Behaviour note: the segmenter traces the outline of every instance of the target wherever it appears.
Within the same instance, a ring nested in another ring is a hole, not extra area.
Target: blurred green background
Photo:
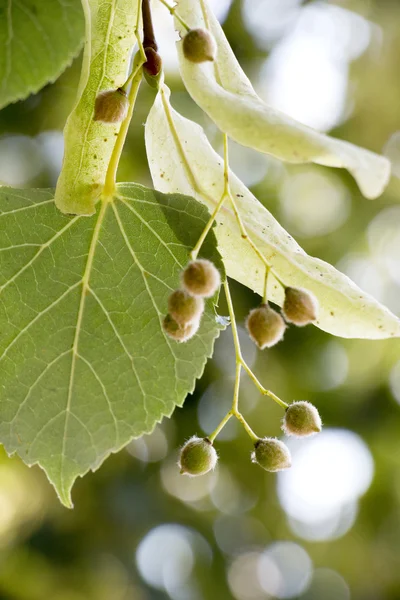
[[[234,355],[229,329],[218,340],[215,354],[193,396],[151,435],[132,442],[124,451],[108,459],[99,471],[78,481],[73,491],[74,511],[62,508],[40,468],[27,469],[19,459],[0,456],[0,600],[191,600],[297,598],[303,600],[400,600],[400,342],[374,342],[334,338],[313,327],[289,330],[282,344],[270,351],[259,353],[241,330],[244,355],[261,381],[287,401],[306,398],[318,407],[325,423],[323,434],[302,442],[288,442],[293,454],[293,468],[275,477],[250,462],[251,441],[236,423],[229,423],[216,443],[221,458],[216,472],[195,480],[178,475],[177,449],[189,435],[210,433],[229,407],[233,388]],[[400,314],[400,161],[400,1],[392,0],[307,1],[293,0],[214,0],[213,5],[237,56],[259,93],[271,104],[313,127],[390,156],[395,174],[385,195],[376,201],[363,200],[353,180],[345,172],[313,166],[292,167],[231,143],[231,167],[308,252],[332,263],[396,313]],[[80,65],[78,58],[56,84],[0,112],[0,182],[17,187],[54,186],[62,160],[62,127],[74,100]],[[201,124],[217,149],[221,147],[221,135],[189,98],[179,78],[174,46],[174,33],[168,13],[154,0],[155,27],[175,108]],[[143,124],[155,93],[144,83],[120,169],[120,179],[151,185],[143,141]],[[261,398],[244,375],[241,391],[242,410],[259,435],[279,435],[282,410],[267,399]],[[255,294],[233,282],[234,302],[241,327],[248,311],[259,301]],[[228,312],[221,299],[220,314]]]

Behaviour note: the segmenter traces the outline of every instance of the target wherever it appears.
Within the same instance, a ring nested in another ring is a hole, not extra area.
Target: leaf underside
[[[346,276],[324,261],[308,256],[304,251],[235,175],[231,171],[230,182],[233,195],[248,233],[285,285],[305,288],[314,293],[319,302],[320,310],[317,326],[330,333],[341,337],[378,339],[400,336],[400,320],[385,307],[359,288]],[[189,194],[206,205],[211,212],[220,200],[224,187],[223,159],[214,151],[201,127],[178,114],[169,103],[169,90],[165,85],[160,91],[149,114],[146,126],[146,147],[154,186],[163,192],[172,193],[178,191]],[[230,203],[227,199],[216,220],[216,236],[227,274],[263,296],[265,268],[247,241],[243,239]],[[268,279],[268,298],[279,305],[283,304],[283,288],[271,275]]]
[[[177,42],[180,70],[185,87],[195,101],[209,116],[221,130],[239,143],[291,163],[315,163],[333,167],[346,168],[356,180],[364,196],[368,198],[375,198],[382,193],[390,178],[390,162],[384,157],[344,141],[333,138],[320,133],[265,104],[255,91],[239,64],[227,41],[223,31],[209,6],[208,0],[178,0],[179,15],[193,28],[208,28],[216,40],[217,54],[215,61],[198,64],[191,62],[184,57],[181,40]],[[175,27],[183,36],[186,32],[179,20],[175,19]]]
[[[71,62],[82,46],[84,31],[84,19],[81,0],[20,0],[0,0],[0,82],[0,108],[38,91],[46,84],[55,80]]]
[[[199,333],[186,344],[179,344],[166,337],[161,327],[169,293],[179,285],[179,275],[208,218],[207,210],[191,198],[179,195],[167,196],[134,184],[120,184],[113,202],[101,205],[93,217],[66,217],[55,208],[53,191],[0,188],[0,439],[8,453],[17,453],[29,466],[37,463],[44,469],[63,503],[71,507],[71,488],[76,478],[98,467],[110,453],[119,451],[130,439],[151,431],[164,415],[170,415],[176,406],[180,406],[201,375],[221,326],[217,323],[213,303],[209,300]],[[222,268],[212,232],[205,242],[204,254]]]

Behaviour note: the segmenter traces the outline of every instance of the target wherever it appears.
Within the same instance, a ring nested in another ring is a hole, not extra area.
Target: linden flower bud
[[[255,443],[255,448],[251,456],[252,462],[256,463],[269,472],[277,472],[289,468],[291,465],[291,456],[288,447],[281,441],[275,438],[262,438]]]
[[[250,312],[246,320],[246,328],[251,338],[261,350],[265,348],[270,348],[282,340],[286,327],[285,323],[281,315],[270,307],[268,304],[261,304],[260,306],[250,311]]]
[[[123,121],[127,116],[129,105],[129,101],[127,97],[126,92],[119,88],[116,90],[111,90],[100,92],[97,96],[95,102],[95,108],[94,121],[101,121],[107,123],[118,123]]]
[[[211,261],[204,259],[196,259],[198,260],[191,261],[182,273],[182,285],[187,293],[194,296],[207,298],[213,296],[221,284],[221,279],[219,271],[216,268]]]
[[[176,290],[168,297],[168,310],[170,315],[179,325],[184,326],[196,321],[199,321],[204,310],[204,300],[201,298],[192,296],[183,290]]]
[[[290,404],[286,411],[282,425],[282,429],[287,436],[306,437],[312,435],[321,431],[322,423],[319,413],[316,407],[307,401],[300,401]]]
[[[192,338],[197,332],[199,327],[199,321],[195,321],[190,323],[186,325],[180,325],[174,320],[170,314],[167,314],[163,322],[163,328],[165,332],[168,336],[176,341],[181,342],[185,342]]]
[[[145,48],[145,53],[147,60],[143,65],[143,69],[146,74],[153,78],[157,77],[160,73],[162,69],[162,58],[155,49],[151,47]]]
[[[206,438],[199,438],[194,436],[185,443],[181,449],[178,465],[180,469],[181,474],[185,474],[189,476],[196,476],[205,474],[215,468],[218,459],[218,455],[211,442]]]
[[[217,47],[214,38],[208,31],[201,29],[191,29],[183,38],[183,53],[186,59],[195,63],[200,63],[208,61],[214,61],[216,56]]]
[[[288,287],[285,290],[285,300],[282,308],[285,320],[298,326],[304,326],[316,320],[318,315],[318,303],[315,297],[309,292],[305,290]]]

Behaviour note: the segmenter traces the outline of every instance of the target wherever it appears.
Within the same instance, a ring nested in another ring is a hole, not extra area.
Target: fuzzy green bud
[[[199,438],[194,436],[185,443],[181,449],[178,465],[179,465],[181,474],[185,474],[189,476],[196,476],[205,474],[215,468],[218,459],[218,455],[211,442],[206,438]]]
[[[183,38],[183,53],[186,59],[194,63],[200,63],[208,61],[214,61],[216,56],[217,49],[215,41],[212,35],[207,31],[203,29],[191,29]]]
[[[318,316],[318,302],[313,294],[305,290],[289,287],[285,288],[285,300],[282,308],[285,320],[298,326],[304,326],[316,320]]]
[[[291,456],[288,447],[281,441],[275,438],[262,438],[257,441],[254,446],[254,450],[251,456],[252,462],[256,463],[269,472],[277,472],[289,468],[291,465]]]
[[[270,348],[282,340],[286,327],[285,323],[281,315],[267,304],[261,304],[260,306],[250,311],[250,312],[246,320],[246,328],[251,338],[261,350],[265,348]]]
[[[282,425],[282,429],[287,436],[306,437],[320,432],[322,428],[322,422],[318,411],[316,407],[307,401],[298,401],[289,405],[286,410]]]
[[[174,320],[170,314],[167,314],[163,321],[163,328],[165,332],[168,336],[176,341],[181,342],[185,342],[192,338],[197,332],[199,328],[199,321],[195,321],[186,325],[180,325]]]
[[[181,278],[183,287],[187,293],[194,296],[207,298],[213,296],[221,284],[221,278],[219,272],[211,261],[204,259],[196,259],[198,260],[191,261],[184,270]]]
[[[204,310],[204,300],[201,298],[192,296],[184,290],[176,290],[168,297],[168,310],[171,317],[181,326],[187,325],[193,322],[199,321]]]
[[[106,123],[118,123],[123,121],[127,115],[129,107],[129,101],[126,92],[120,88],[116,90],[111,90],[100,92],[97,96],[95,102],[95,109],[94,120]]]

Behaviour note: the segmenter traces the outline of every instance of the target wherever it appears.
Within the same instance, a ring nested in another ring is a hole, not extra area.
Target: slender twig
[[[236,362],[241,364],[241,365],[247,373],[253,382],[262,394],[268,396],[283,408],[287,409],[288,404],[283,401],[275,394],[271,391],[265,388],[259,381],[251,369],[247,364],[243,358],[241,351],[240,343],[235,316],[232,300],[229,287],[228,281],[225,281],[224,286],[232,329],[235,349]]]
[[[203,231],[198,241],[194,247],[191,253],[191,257],[194,261],[196,259],[203,243],[209,231],[213,225],[215,220],[223,205],[225,201],[229,196],[229,170],[228,147],[228,139],[226,134],[224,134],[224,187],[222,195],[212,214]]]
[[[143,72],[142,68],[143,60],[139,52],[137,53],[134,60],[134,67],[132,71],[133,75],[131,89],[128,96],[129,102],[129,107],[127,116],[121,125],[113,151],[111,156],[106,175],[103,193],[103,199],[109,199],[114,196],[116,185],[116,176],[122,151],[126,138],[132,116],[138,92],[142,78]]]
[[[174,7],[170,5],[164,0],[160,0],[161,4],[162,4],[167,8],[171,15],[175,17],[188,32],[191,28],[189,26],[180,16],[176,11],[176,7],[174,5]]]
[[[146,62],[146,56],[142,42],[142,40],[140,34],[140,20],[142,12],[142,0],[138,0],[137,15],[136,23],[135,28],[135,36],[137,40],[138,44],[139,51],[142,58],[143,62]]]
[[[151,48],[157,52],[158,48],[155,38],[150,4],[150,0],[142,0],[142,8],[143,30],[143,45],[144,49]]]

